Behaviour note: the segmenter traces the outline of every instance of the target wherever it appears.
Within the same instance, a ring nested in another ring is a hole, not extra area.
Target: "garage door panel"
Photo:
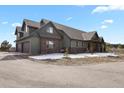
[[[22,52],[22,44],[17,44],[17,50],[18,52]]]
[[[30,43],[29,42],[25,42],[24,44],[23,42],[23,52],[25,53],[29,53],[30,47]]]

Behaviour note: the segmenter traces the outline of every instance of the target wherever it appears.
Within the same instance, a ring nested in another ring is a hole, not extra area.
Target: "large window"
[[[47,30],[48,33],[53,33],[53,27],[49,27]]]
[[[48,49],[53,49],[54,47],[54,42],[52,41],[48,41],[46,42],[47,46]]]

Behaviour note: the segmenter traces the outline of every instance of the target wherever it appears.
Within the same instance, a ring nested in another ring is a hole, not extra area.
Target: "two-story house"
[[[16,50],[17,52],[28,53],[32,55],[42,54],[51,53],[56,53],[61,52],[66,48],[68,49],[69,53],[76,53],[93,52],[104,52],[105,50],[105,46],[104,39],[101,37],[99,37],[96,31],[91,32],[87,32],[72,28],[72,27],[67,26],[60,24],[54,22],[49,20],[43,19],[39,22],[31,21],[33,20],[24,19],[21,27],[17,26],[16,29],[15,33],[16,37]]]

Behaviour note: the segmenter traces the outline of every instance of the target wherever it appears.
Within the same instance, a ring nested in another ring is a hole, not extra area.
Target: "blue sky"
[[[14,42],[15,38],[14,34],[16,25],[21,25],[23,19],[29,19],[37,21],[39,21],[43,18],[44,18],[55,21],[56,22],[64,24],[75,28],[80,29],[84,31],[90,32],[91,31],[97,31],[100,36],[103,36],[106,42],[115,43],[123,43],[124,45],[124,6],[75,6],[77,5],[73,6],[46,6],[40,5],[42,6],[0,6],[0,44],[3,40],[7,40],[15,46],[13,40]]]

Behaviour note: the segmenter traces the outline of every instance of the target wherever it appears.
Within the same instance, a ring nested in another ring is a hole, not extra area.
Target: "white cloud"
[[[9,24],[7,23],[9,22],[5,21],[0,24]]]
[[[101,29],[105,29],[109,26],[104,25],[103,26],[102,24]]]
[[[21,26],[21,23],[13,23],[12,25],[13,27],[20,26]]]
[[[101,23],[104,24],[112,24],[114,21],[112,19],[108,19],[106,20],[105,20]]]
[[[101,13],[111,11],[119,10],[120,11],[124,11],[124,5],[122,6],[123,5],[118,6],[120,5],[112,5],[108,6],[99,6],[95,8],[92,12],[92,14],[95,13]]]
[[[114,21],[112,19],[106,19],[108,20],[104,20],[102,23],[102,26],[99,28],[104,29],[108,28],[108,25],[112,24]]]
[[[65,19],[68,21],[73,19],[71,18],[73,17],[69,17]]]

